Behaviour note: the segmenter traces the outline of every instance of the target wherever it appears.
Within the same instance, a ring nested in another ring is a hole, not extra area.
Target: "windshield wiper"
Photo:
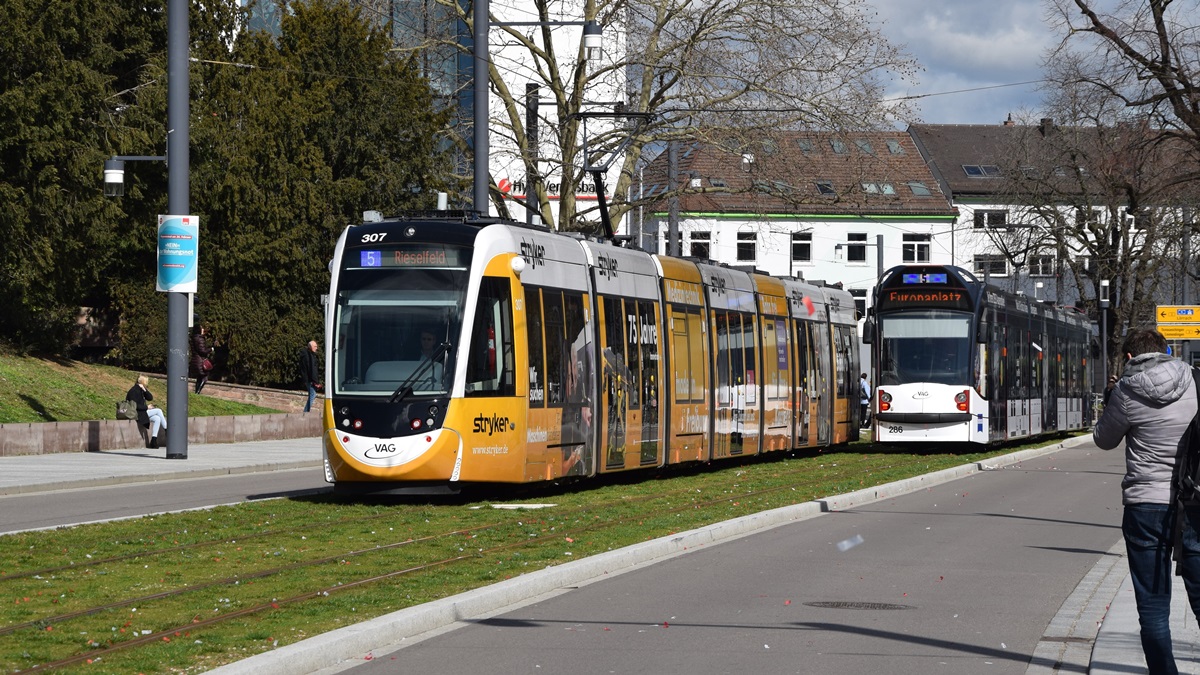
[[[412,385],[417,381],[429,370],[435,365],[437,359],[441,357],[452,345],[448,342],[444,342],[439,345],[437,349],[420,364],[420,367],[401,383],[388,400],[389,403],[398,403],[412,393],[413,389]]]

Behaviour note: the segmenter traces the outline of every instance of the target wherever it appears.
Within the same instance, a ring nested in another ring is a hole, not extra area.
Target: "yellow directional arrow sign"
[[[1168,305],[1168,306],[1156,306],[1156,318],[1158,324],[1200,323],[1200,306],[1180,306]]]
[[[1166,339],[1200,339],[1200,325],[1174,324],[1158,324],[1157,329]]]

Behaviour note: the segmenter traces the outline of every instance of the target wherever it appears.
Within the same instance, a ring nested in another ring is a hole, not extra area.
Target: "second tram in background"
[[[964,269],[952,266],[910,265],[888,269],[877,284],[871,315],[864,328],[863,341],[870,344],[876,382],[871,402],[873,439],[884,443],[941,442],[985,444],[1086,429],[1092,424],[1089,360],[1093,343],[1090,320],[1076,309],[1058,307],[987,285]]]

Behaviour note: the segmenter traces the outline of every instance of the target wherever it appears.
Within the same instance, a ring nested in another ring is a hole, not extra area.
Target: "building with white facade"
[[[854,295],[860,310],[864,312],[880,272],[901,263],[950,263],[954,258],[952,231],[959,216],[925,163],[909,135],[901,132],[816,133],[784,133],[750,145],[681,143],[677,153],[677,182],[689,191],[678,198],[677,219],[670,199],[657,200],[642,224],[643,232],[653,233],[658,252],[668,252],[672,222],[677,222],[681,255],[752,268],[777,276],[794,276],[840,284]],[[647,167],[640,191],[650,197],[669,192],[670,152],[663,152]]]

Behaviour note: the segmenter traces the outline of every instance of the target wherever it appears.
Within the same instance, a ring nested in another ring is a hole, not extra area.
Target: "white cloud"
[[[976,91],[917,98],[924,122],[997,124],[1009,114],[1036,108],[1042,98],[1035,84],[987,89],[980,88],[1038,80],[1042,77],[1041,58],[1055,38],[1044,22],[1040,0],[1008,0],[1001,2],[978,0],[867,0],[877,9],[882,31],[891,41],[905,46],[924,68],[919,84],[910,90],[892,92],[892,96],[926,94],[972,89]]]

